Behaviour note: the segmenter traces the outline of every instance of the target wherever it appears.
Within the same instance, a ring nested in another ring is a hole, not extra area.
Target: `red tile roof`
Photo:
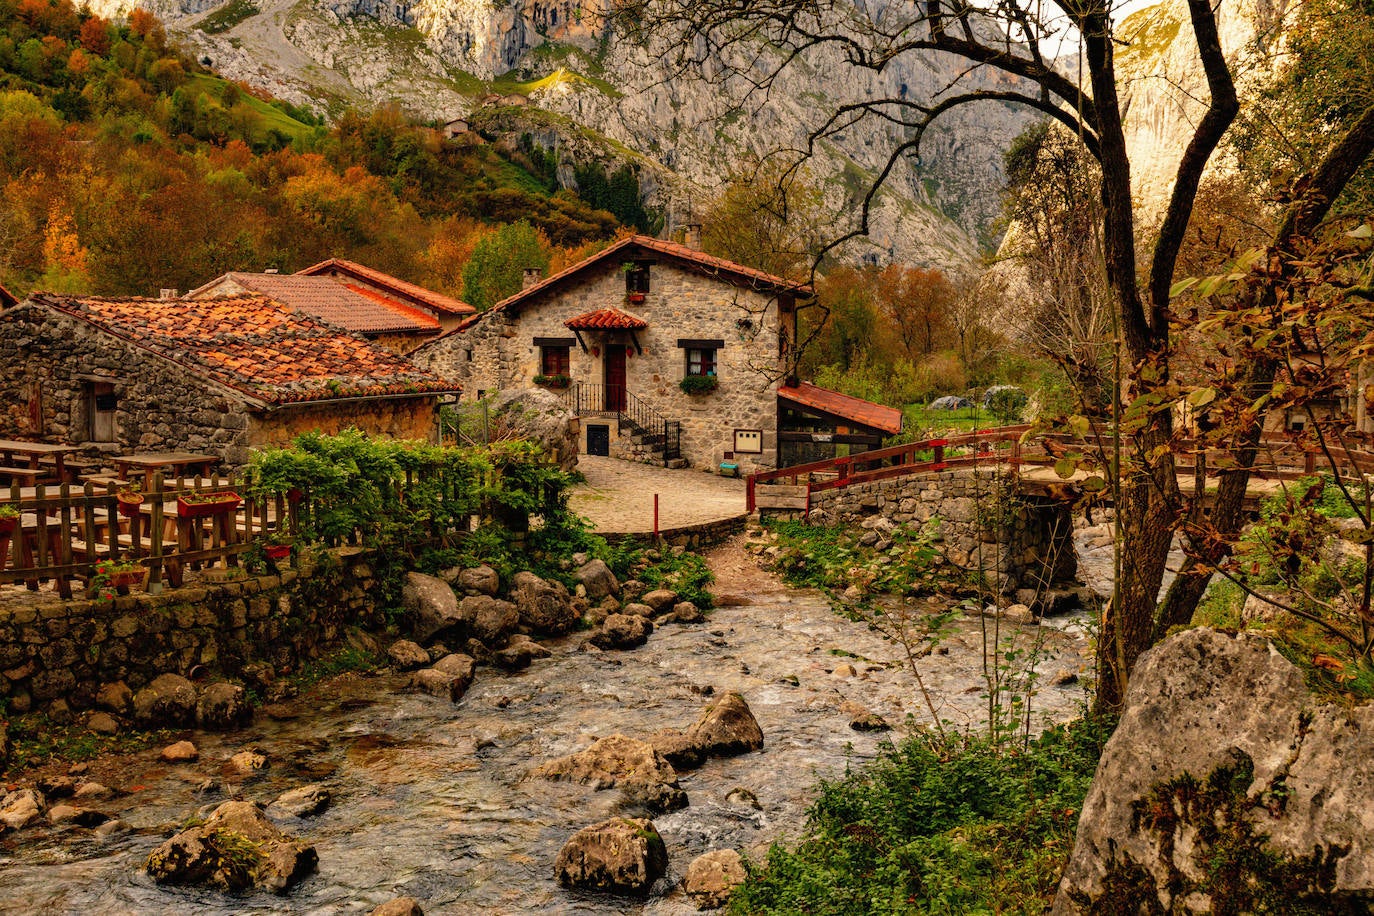
[[[334,270],[380,286],[403,298],[408,298],[433,308],[443,314],[460,315],[469,315],[477,311],[470,304],[411,283],[358,263],[338,258],[332,258],[296,272],[302,276],[327,275]]]
[[[422,335],[439,333],[439,321],[434,315],[362,287],[352,286],[328,276],[307,276],[261,273],[229,272],[187,294],[189,298],[206,298],[228,281],[241,289],[265,295],[344,329],[365,334],[389,334],[404,333]]]
[[[455,391],[455,386],[372,343],[262,295],[242,295],[204,299],[93,298],[37,294],[30,300],[36,305],[79,319],[184,368],[191,375],[222,384],[267,405],[326,400]]]
[[[744,285],[762,292],[789,293],[805,298],[813,295],[812,287],[710,255],[686,246],[636,234],[623,239],[595,254],[495,304],[489,312],[510,307],[531,297],[594,265],[619,256],[623,258],[627,249],[638,248],[667,256],[685,265],[735,284]]]
[[[891,434],[900,433],[904,416],[899,409],[885,406],[823,388],[807,382],[778,388],[778,397],[800,407],[820,410],[847,420]]]
[[[565,327],[575,330],[635,330],[647,328],[649,323],[643,319],[612,307],[608,307],[581,314],[564,322]]]

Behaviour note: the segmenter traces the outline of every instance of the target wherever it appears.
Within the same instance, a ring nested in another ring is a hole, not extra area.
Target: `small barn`
[[[456,386],[363,338],[262,295],[246,294],[206,299],[97,298],[38,294],[0,314],[0,438],[63,441],[102,452],[183,451],[216,454],[228,465],[244,464],[251,448],[286,445],[303,431],[336,432],[352,426],[377,436],[436,440],[438,398],[456,393]]]

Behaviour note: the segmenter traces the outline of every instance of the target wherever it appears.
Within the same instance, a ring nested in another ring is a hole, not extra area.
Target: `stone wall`
[[[815,524],[855,524],[880,515],[902,526],[919,526],[937,518],[942,548],[953,564],[994,574],[1004,589],[1073,581],[1077,572],[1071,511],[1066,503],[1016,494],[1011,479],[992,470],[972,469],[894,478],[812,493],[810,519]]]
[[[734,429],[754,429],[762,432],[762,453],[733,455],[744,473],[777,465],[777,391],[781,366],[779,334],[792,334],[792,314],[781,315],[778,299],[666,263],[654,263],[646,302],[632,305],[626,302],[624,273],[616,262],[589,267],[581,277],[523,304],[518,312],[494,312],[462,334],[453,334],[415,350],[411,358],[418,364],[460,384],[470,395],[531,386],[540,369],[540,351],[535,338],[575,338],[563,324],[571,317],[610,306],[646,319],[650,327],[633,333],[621,331],[580,332],[588,350],[572,345],[569,374],[574,381],[600,386],[605,383],[605,352],[612,345],[631,345],[626,365],[627,390],[670,421],[681,421],[683,455],[695,468],[716,468],[734,448]],[[679,339],[723,340],[717,355],[718,388],[710,394],[688,395],[678,387],[686,372],[686,352],[677,346]]]
[[[86,384],[99,382],[112,384],[117,403],[114,420],[115,439],[102,445],[108,451],[182,451],[219,454],[232,464],[247,460],[248,422],[242,402],[223,389],[210,388],[173,363],[150,357],[147,352],[87,324],[37,307],[21,305],[0,316],[0,437],[91,443]]]
[[[165,672],[187,675],[197,665],[233,678],[243,677],[249,663],[270,664],[279,674],[297,668],[302,661],[317,657],[340,639],[344,626],[381,624],[371,591],[373,576],[366,554],[352,548],[324,553],[319,562],[302,562],[300,570],[283,570],[280,575],[252,577],[210,585],[169,590],[160,595],[136,594],[111,600],[68,602],[18,598],[0,604],[0,696],[14,713],[48,709],[58,700],[74,709],[91,708],[100,685],[122,680],[135,690]]]
[[[21,305],[0,316],[0,438],[41,439],[87,445],[102,452],[169,451],[217,454],[231,467],[246,463],[251,447],[287,445],[296,434],[314,429],[331,434],[352,425],[375,435],[431,440],[436,434],[434,394],[408,398],[292,404],[277,410],[255,413],[229,390],[200,379],[174,362],[157,358],[118,337],[100,332],[88,323],[36,307]],[[97,383],[111,384],[117,402],[113,420],[114,438],[105,442],[92,441],[87,386]]]

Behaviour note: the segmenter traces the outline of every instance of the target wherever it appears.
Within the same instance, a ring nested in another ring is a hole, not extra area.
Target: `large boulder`
[[[1117,910],[1112,902],[1129,893],[1132,913],[1255,912],[1265,900],[1301,903],[1303,912],[1355,912],[1374,896],[1374,707],[1324,703],[1309,693],[1302,672],[1279,654],[1267,640],[1251,634],[1229,635],[1204,628],[1176,634],[1140,657],[1133,671],[1120,724],[1106,745],[1081,813],[1076,842],[1052,911],[1060,916]]]
[[[517,635],[512,637],[508,646],[492,653],[494,665],[508,671],[518,671],[529,667],[533,660],[551,657],[551,652],[525,635]]]
[[[19,830],[41,819],[46,809],[46,800],[41,793],[33,789],[21,788],[4,795],[0,800],[0,828]]]
[[[198,727],[210,730],[222,730],[234,728],[250,723],[254,715],[253,707],[244,688],[238,685],[223,682],[208,685],[202,692],[196,705],[196,723]]]
[[[687,795],[679,786],[674,768],[646,742],[616,734],[599,740],[586,750],[546,762],[532,771],[531,776],[556,781],[568,781],[590,786],[598,790],[620,788],[629,800],[642,804],[654,813],[686,807]]]
[[[431,667],[419,670],[412,675],[411,686],[425,693],[455,702],[461,699],[473,680],[474,660],[469,656],[455,653],[444,657]]]
[[[614,818],[607,821],[587,827],[574,834],[560,850],[555,865],[557,878],[561,884],[568,887],[614,893],[642,895],[666,872],[668,861],[666,847],[652,822],[646,819]]]
[[[622,614],[610,614],[600,627],[589,639],[590,644],[602,649],[625,649],[634,648],[644,644],[653,630],[653,623],[646,618],[634,615]]]
[[[651,607],[655,614],[668,612],[678,601],[678,596],[675,592],[665,589],[655,589],[644,594],[640,597],[641,602]]]
[[[580,615],[563,583],[546,581],[527,570],[515,574],[512,584],[511,597],[517,607],[521,624],[537,634],[557,635],[568,632],[576,626]]]
[[[133,710],[135,721],[144,728],[186,727],[193,724],[196,716],[197,698],[195,686],[185,678],[171,673],[158,676],[147,686],[137,692],[133,699]]]
[[[690,863],[683,881],[683,889],[699,909],[715,909],[725,905],[736,887],[745,881],[746,874],[740,854],[731,848],[707,852]]]
[[[293,840],[271,823],[255,803],[231,800],[219,806],[203,824],[182,831],[152,851],[145,865],[148,874],[159,884],[208,886],[228,891],[241,891],[257,886],[280,894],[315,870],[318,857],[313,847]]]
[[[490,647],[495,648],[505,645],[510,635],[520,625],[521,617],[514,604],[485,595],[464,597],[459,603],[459,614],[466,626],[468,634]]]
[[[442,579],[415,572],[408,572],[402,587],[402,605],[412,615],[414,636],[418,642],[426,642],[439,633],[461,623],[457,597],[451,587]]]
[[[558,463],[563,470],[570,471],[577,466],[579,432],[575,424],[576,415],[560,397],[540,388],[521,388],[501,391],[495,395],[488,409],[487,426],[494,436],[521,438],[535,442],[541,446],[545,454]]]
[[[587,597],[594,601],[619,594],[620,588],[617,578],[605,562],[599,559],[592,559],[574,573],[575,580],[584,587]]]
[[[96,695],[96,707],[118,716],[128,716],[133,710],[133,692],[123,680],[102,685]]]
[[[387,651],[388,657],[398,671],[407,671],[428,665],[430,661],[430,654],[417,643],[409,640],[402,639],[394,641]]]
[[[481,565],[477,567],[463,569],[458,572],[454,586],[458,590],[468,594],[477,594],[493,596],[498,593],[500,586],[499,574],[491,566]]]
[[[649,740],[655,750],[680,771],[697,768],[709,757],[732,756],[763,748],[762,731],[747,704],[739,693],[732,692],[725,695],[705,709],[696,723],[686,730],[670,728],[655,733]]]

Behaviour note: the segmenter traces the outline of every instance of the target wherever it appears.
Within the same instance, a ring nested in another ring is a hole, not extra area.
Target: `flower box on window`
[[[571,381],[569,377],[565,375],[548,375],[540,374],[535,376],[533,380],[535,385],[546,388],[553,389],[565,389],[569,387]]]
[[[680,389],[690,395],[698,395],[707,394],[715,390],[718,386],[718,378],[713,375],[686,375],[680,383]]]

